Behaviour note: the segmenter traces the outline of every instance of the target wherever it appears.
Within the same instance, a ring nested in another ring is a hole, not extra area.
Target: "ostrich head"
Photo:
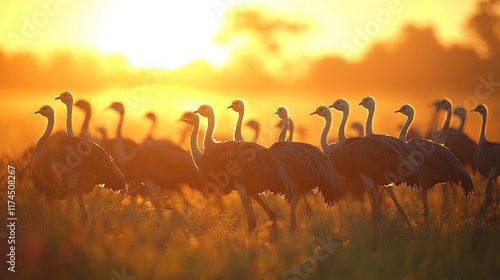
[[[198,110],[197,110],[192,113],[197,113],[204,117],[206,117],[213,116],[214,114],[213,108],[209,105],[204,104],[199,107]]]
[[[412,106],[407,104],[406,104],[402,106],[401,107],[401,108],[395,111],[395,113],[399,113],[398,112],[403,114],[407,116],[409,116],[413,114],[414,112],[414,110]]]
[[[451,101],[449,99],[445,98],[444,99],[434,102],[434,104],[438,110],[439,109],[450,110],[451,112],[451,106],[452,108]]]
[[[466,117],[466,112],[464,108],[460,106],[458,106],[454,109],[453,114],[459,116],[463,121]]]
[[[39,110],[34,113],[36,114],[40,114],[48,118],[48,117],[52,117],[54,116],[54,112],[52,108],[50,106],[46,105],[43,105]]]
[[[187,123],[191,125],[194,125],[195,123],[199,123],[199,117],[197,114],[190,112],[185,112],[179,120]]]
[[[107,130],[106,128],[101,126],[102,127],[98,127],[97,129],[102,136],[108,135],[107,134]]]
[[[330,111],[329,111],[328,107],[324,106],[319,106],[315,111],[310,114],[311,115],[317,114],[318,115],[325,118],[329,115],[331,115]]]
[[[478,104],[472,111],[474,111],[478,112],[484,116],[485,114],[486,116],[487,110],[486,106],[482,104]]]
[[[79,108],[84,111],[90,111],[91,105],[90,107],[90,103],[85,100],[81,100],[81,99],[77,101],[74,105],[74,106]],[[62,98],[61,99],[62,101]]]
[[[150,120],[154,123],[156,122],[157,118],[156,114],[153,112],[148,112],[144,117]]]
[[[260,128],[260,124],[255,120],[250,120],[246,122],[245,125],[255,130],[259,130]]]
[[[367,96],[363,98],[359,104],[360,105],[367,109],[372,109],[374,107],[375,103],[375,101],[373,97],[371,96]]]
[[[348,109],[349,107],[349,105],[347,101],[341,98],[339,98],[330,105],[329,108],[334,108],[339,111],[343,111],[342,112]]]
[[[66,91],[62,93],[57,97],[56,96],[55,100],[61,100],[64,104],[69,105],[73,103],[73,97],[71,93],[67,91]]]
[[[243,112],[245,108],[244,102],[241,100],[237,99],[232,102],[231,105],[227,107],[228,109],[230,108],[234,110],[236,112]]]
[[[125,111],[125,109],[122,103],[118,102],[114,102],[106,109],[111,109],[116,111],[117,112],[121,115],[123,115]]]
[[[288,111],[286,107],[279,107],[275,113],[276,114],[283,120],[283,119],[287,119],[288,117]]]

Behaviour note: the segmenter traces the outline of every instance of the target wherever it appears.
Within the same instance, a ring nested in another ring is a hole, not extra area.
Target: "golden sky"
[[[132,66],[173,69],[203,58],[216,67],[228,61],[234,53],[230,45],[221,45],[214,42],[214,38],[224,25],[227,13],[239,8],[257,9],[306,24],[309,28],[299,39],[293,41],[293,50],[304,56],[317,57],[332,53],[355,61],[369,50],[371,45],[381,40],[395,40],[405,25],[432,26],[438,39],[445,45],[457,43],[465,45],[469,44],[464,25],[474,11],[477,1],[467,0],[418,0],[367,0],[363,1],[319,0],[188,0],[177,1],[169,0],[89,0],[85,1],[65,0],[0,1],[0,53],[14,54],[18,52],[40,53],[42,58],[49,60],[51,56],[43,55],[58,50],[75,52],[123,55]],[[164,82],[128,113],[125,129],[139,141],[146,132],[147,127],[142,117],[148,110],[155,110],[161,119],[158,136],[176,134],[183,126],[176,121],[184,110],[193,110],[205,102],[216,107],[222,133],[229,137],[237,115],[226,108],[234,98],[244,98],[248,105],[247,118],[259,118],[268,128],[268,144],[274,142],[276,117],[273,113],[278,106],[288,106],[299,127],[314,127],[308,137],[309,142],[316,143],[322,121],[312,122],[309,114],[320,104],[326,104],[339,97],[346,97],[353,105],[353,120],[363,121],[367,112],[355,104],[365,95],[390,96],[388,92],[367,92],[356,90],[337,92],[311,92],[307,104],[303,104],[302,93],[289,97],[283,92],[268,92],[255,96],[251,87],[245,91],[237,89],[218,91],[197,90],[189,88],[199,76],[185,78],[187,82],[179,88]],[[0,93],[6,100],[0,108],[5,113],[22,109],[23,115],[7,125],[7,134],[0,137],[0,144],[27,146],[35,141],[44,130],[45,121],[32,113],[45,103],[56,108],[57,129],[64,129],[64,106],[53,99],[61,92],[75,88],[58,88],[66,78],[53,75],[62,82],[49,90],[33,87],[23,90],[7,88]],[[403,119],[394,117],[393,111],[406,102],[412,102],[419,111],[418,123],[421,129],[427,121],[430,101],[408,94],[401,94],[395,99],[379,98],[388,110],[378,112],[376,125],[381,133],[394,133]],[[101,125],[104,120],[112,126],[116,125],[116,116],[102,110],[112,101],[120,100],[136,88],[132,84],[132,89],[97,87],[93,91],[77,90],[75,99],[84,98],[92,101],[95,110],[93,128]],[[80,75],[79,65],[84,63],[77,63],[68,69],[85,83],[88,76]],[[79,130],[83,115],[76,109],[73,124]],[[469,130],[477,136],[478,115],[470,123],[477,124]],[[128,72],[126,64],[119,64],[117,75]],[[34,123],[35,129],[27,130],[19,123]],[[237,76],[238,83],[253,84],[246,78]],[[450,92],[435,91],[436,98],[447,96]],[[88,60],[85,55],[77,54],[79,61]],[[28,76],[21,84],[35,80]],[[47,71],[36,65],[39,74]],[[334,119],[334,128],[339,121],[338,114]],[[259,105],[264,95],[266,106]],[[409,51],[411,57],[419,45]],[[120,79],[129,79],[131,75],[125,75]],[[473,77],[475,83],[476,76],[488,73],[479,73]],[[391,125],[382,125],[389,121]]]
[[[239,7],[263,7],[267,10],[305,22],[312,27],[312,31],[300,47],[301,51],[312,56],[320,54],[335,52],[353,59],[359,58],[374,40],[389,39],[397,33],[403,25],[412,22],[421,25],[434,25],[441,40],[446,43],[457,42],[466,43],[463,34],[464,22],[472,12],[476,2],[471,0],[445,0],[441,1],[427,0],[414,1],[404,0],[372,0],[368,1],[314,0],[306,1],[300,0],[212,0],[206,1],[194,0],[172,1],[150,0],[137,1],[127,0],[90,0],[86,1],[64,0],[19,0],[19,1],[0,1],[0,47],[10,53],[22,50],[46,51],[65,48],[93,50],[103,53],[120,53],[125,55],[134,66],[161,66],[165,68],[175,68],[198,58],[203,58],[215,65],[221,64],[229,57],[228,50],[213,43],[212,38],[222,26],[225,13]],[[369,35],[367,40],[360,31]]]

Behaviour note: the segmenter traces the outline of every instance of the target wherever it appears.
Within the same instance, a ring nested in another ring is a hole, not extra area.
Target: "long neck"
[[[207,129],[204,138],[204,149],[205,149],[211,145],[215,144],[214,138],[213,137],[215,126],[215,115],[212,114],[207,117]]]
[[[463,132],[463,130],[466,119],[460,116],[461,117],[459,117],[461,121],[460,122],[458,129],[460,132]]]
[[[486,143],[487,141],[485,134],[486,126],[487,117],[487,113],[485,112],[486,113],[482,114],[482,123],[481,130],[480,134],[479,145]]]
[[[259,138],[260,131],[260,127],[257,127],[255,130],[255,134],[253,140],[253,142],[257,142],[258,136]]]
[[[242,124],[244,113],[244,108],[243,110],[238,112],[238,119],[235,128],[234,132],[234,136],[233,136],[235,141],[244,141],[242,134]]]
[[[74,137],[73,129],[72,124],[72,115],[73,103],[71,100],[69,104],[66,104],[67,110],[66,127],[67,131],[67,135],[73,137]]]
[[[190,136],[190,148],[193,159],[196,165],[199,166],[200,161],[203,154],[199,149],[197,144],[198,142],[199,125],[199,121],[195,121],[193,125],[193,129]]]
[[[116,132],[115,147],[115,152],[118,160],[122,163],[126,163],[130,159],[127,155],[125,151],[124,144],[124,140],[122,136],[122,130],[124,119],[124,113],[121,113],[120,116]]]
[[[322,148],[324,153],[328,153],[327,152],[329,149],[330,148],[327,141],[327,137],[331,126],[332,117],[331,114],[327,114],[325,117],[325,124],[321,135],[320,142]]]
[[[338,143],[347,139],[345,132],[346,121],[347,121],[349,113],[349,107],[347,107],[343,112],[343,116],[339,127],[338,134]]]
[[[157,123],[156,120],[152,120],[152,123],[148,133],[146,139],[152,139],[153,135],[153,134],[155,131]]]
[[[369,108],[368,111],[369,112],[368,115],[366,122],[366,135],[369,135],[374,134],[373,131],[373,126],[372,128],[373,122],[373,118],[375,109],[375,105],[374,103],[373,107]]]
[[[399,140],[405,143],[406,143],[406,139],[408,130],[413,120],[414,116],[414,115],[412,112],[408,117],[400,132],[399,136]]]
[[[294,131],[294,126],[293,121],[288,118],[287,117],[288,121],[288,135],[287,140],[288,142],[292,142],[293,141]]]
[[[278,142],[285,142],[286,137],[286,133],[288,129],[288,124],[289,120],[288,117],[284,117],[286,118],[282,119],[282,125],[281,130],[278,137]]]
[[[91,117],[91,109],[86,109],[84,112],[84,121],[82,125],[81,132],[80,132],[81,134],[88,133],[89,131],[89,125]]]
[[[34,149],[34,158],[37,159],[40,157],[43,147],[51,133],[53,129],[54,125],[54,118],[53,116],[49,116],[48,119],[48,121],[46,129],[44,133],[41,137],[37,142]]]
[[[445,121],[443,128],[444,131],[445,129],[445,131],[449,129],[450,122],[452,113],[451,112],[451,108],[447,108],[446,113],[447,113]]]

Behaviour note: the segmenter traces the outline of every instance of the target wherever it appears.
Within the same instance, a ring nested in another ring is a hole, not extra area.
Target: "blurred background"
[[[145,137],[149,126],[143,115],[149,111],[155,111],[160,119],[156,136],[179,141],[184,126],[177,121],[184,111],[193,111],[206,102],[214,107],[218,123],[216,137],[221,140],[230,139],[237,115],[226,107],[236,98],[245,99],[247,109],[245,117],[259,120],[263,128],[261,143],[267,146],[276,141],[278,119],[274,114],[278,106],[287,106],[299,130],[296,140],[318,144],[322,120],[308,115],[319,105],[329,105],[340,96],[351,102],[351,116],[349,122],[364,121],[367,111],[356,104],[367,94],[374,96],[378,100],[374,126],[375,132],[396,135],[405,117],[394,113],[403,103],[411,103],[417,109],[414,127],[424,132],[431,117],[433,101],[445,97],[469,110],[480,102],[489,105],[489,128],[487,136],[493,141],[500,142],[498,127],[500,100],[500,1],[445,0],[441,1],[378,0],[364,1],[316,0],[305,1],[285,0],[134,1],[102,0],[22,0],[0,2],[0,126],[4,133],[0,134],[0,146],[2,151],[20,151],[35,143],[45,129],[46,121],[34,113],[43,105],[50,105],[56,110],[56,129],[64,129],[65,105],[54,99],[63,91],[71,91],[76,99],[87,99],[93,106],[91,129],[105,127],[113,136],[118,116],[104,110],[113,101],[123,102],[127,109],[124,131],[126,136],[139,141]],[[480,119],[479,114],[470,114],[464,130],[474,139],[478,139]],[[77,132],[83,120],[83,113],[75,108],[73,122]],[[334,120],[331,136],[335,136],[341,115],[334,111]],[[244,136],[250,138],[252,131],[244,129]]]

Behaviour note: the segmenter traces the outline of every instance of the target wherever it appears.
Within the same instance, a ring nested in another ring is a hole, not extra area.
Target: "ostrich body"
[[[278,142],[272,145],[268,150],[278,159],[290,178],[293,186],[293,194],[291,206],[290,231],[292,234],[297,226],[295,208],[301,196],[310,191],[318,187],[320,193],[323,195],[324,201],[328,208],[338,201],[340,197],[339,184],[335,173],[332,168],[329,159],[315,146],[305,143],[285,141],[286,133],[288,129],[288,110],[284,107],[280,107],[276,112],[282,121],[282,127],[279,135]]]
[[[411,155],[411,152],[407,146],[396,138],[391,136],[385,135],[375,134],[373,131],[373,120],[375,109],[375,99],[370,96],[366,96],[359,104],[368,110],[368,114],[365,127],[366,129],[366,137],[374,139],[384,142],[392,147],[397,150],[397,151],[403,159],[403,166],[400,166],[399,172],[394,174],[395,176],[399,176],[399,173],[405,172],[401,170],[406,168],[411,172],[417,172],[417,175],[420,176],[418,167],[416,162]],[[387,192],[393,201],[397,209],[399,214],[403,217],[408,225],[411,226],[409,221],[404,210],[400,205],[392,189],[386,188],[382,188],[380,194],[379,193],[381,199],[384,190],[387,190]]]
[[[479,212],[480,215],[485,215],[487,208],[491,201],[491,193],[493,181],[500,175],[500,144],[489,142],[486,137],[487,111],[487,107],[481,103],[473,109],[473,111],[480,113],[482,117],[482,122],[478,147],[476,153],[476,166],[480,174],[488,178],[485,194],[485,198]]]
[[[399,138],[403,143],[407,143],[408,147],[412,150],[414,157],[418,159],[421,178],[422,197],[424,208],[425,225],[429,228],[428,221],[428,203],[427,198],[428,190],[437,184],[449,182],[450,184],[454,183],[461,186],[463,193],[468,196],[474,192],[474,187],[470,177],[458,160],[449,149],[433,141],[419,138],[414,138],[407,142],[407,132],[414,118],[414,108],[410,105],[403,105],[396,113],[402,113],[408,117],[400,132]]]
[[[335,171],[341,176],[352,182],[364,184],[367,189],[372,207],[372,219],[374,235],[374,248],[378,247],[376,244],[378,237],[378,224],[380,220],[380,209],[378,196],[375,191],[377,185],[399,184],[406,183],[411,186],[420,185],[420,178],[418,170],[414,170],[408,173],[400,173],[399,167],[405,164],[405,160],[397,150],[385,142],[369,137],[357,137],[349,138],[332,145],[327,143],[327,136],[331,125],[332,117],[331,113],[326,106],[320,106],[311,114],[317,114],[325,119],[325,125],[321,137],[321,145],[325,153],[331,161]],[[397,177],[392,174],[401,174]]]
[[[146,190],[139,189],[139,193],[143,195],[148,195],[161,193],[165,189],[169,190],[180,191],[180,187],[185,183],[203,193],[206,181],[197,171],[195,166],[192,161],[190,155],[182,148],[168,141],[162,141],[150,140],[134,148],[129,152],[126,151],[125,140],[122,135],[122,130],[124,119],[125,110],[123,104],[115,102],[109,107],[119,113],[120,117],[118,124],[116,138],[113,142],[113,148],[117,156],[117,161],[128,179],[137,183],[142,182],[146,185]]]
[[[201,174],[225,194],[234,189],[237,190],[243,205],[247,219],[249,231],[253,231],[256,226],[255,217],[250,198],[254,199],[264,208],[273,224],[273,229],[274,237],[277,238],[277,231],[276,216],[273,210],[266,205],[257,194],[265,192],[284,194],[285,200],[290,201],[292,194],[292,185],[286,173],[276,158],[265,148],[252,142],[234,141],[216,142],[213,138],[216,123],[214,111],[210,105],[202,105],[195,112],[207,118],[207,128],[204,139],[204,153],[199,160],[198,167]],[[193,130],[192,137],[196,137],[197,131]],[[191,147],[194,148],[193,145],[196,141],[191,140]]]
[[[446,118],[442,129],[435,133],[435,134],[432,138],[435,142],[445,144],[464,166],[471,166],[473,173],[476,168],[475,164],[477,144],[463,132],[463,127],[465,120],[465,114],[461,114],[459,109],[456,114],[462,118],[463,116],[459,129],[450,128],[450,123],[452,115],[452,102],[448,99],[444,99],[435,102],[436,109],[446,111]]]
[[[293,135],[293,129],[289,129],[288,125],[289,123],[288,112],[286,108],[280,107],[276,112],[281,120],[282,128],[277,142],[269,148],[269,152],[277,158],[290,179],[293,187],[293,193],[291,205],[290,228],[290,233],[294,232],[297,226],[296,217],[296,206],[301,196],[307,192],[313,190],[318,186],[319,191],[323,196],[326,204],[329,209],[339,198],[339,189],[336,175],[333,171],[328,159],[318,148],[306,143],[292,142],[290,138],[285,141],[287,131],[289,131],[289,137]],[[229,107],[239,114],[234,133],[234,138],[244,142],[241,132],[241,126],[245,108],[244,102],[240,100],[235,100]]]
[[[112,158],[98,145],[92,142],[78,137],[64,136],[54,139],[48,139],[54,126],[54,110],[48,105],[42,107],[36,112],[44,116],[48,119],[47,127],[44,133],[35,146],[34,150],[33,167],[33,182],[35,187],[46,196],[49,201],[53,199],[63,199],[75,191],[77,194],[83,218],[86,218],[88,214],[85,208],[83,198],[83,192],[91,189],[98,184],[103,184],[106,188],[123,193],[126,189],[126,182],[120,170],[114,163]]]
[[[375,110],[375,99],[370,96],[365,96],[359,104],[368,110],[368,114],[365,127],[366,131],[366,137],[373,138],[386,143],[390,145],[399,151],[406,162],[411,165],[412,169],[418,170],[415,160],[411,157],[411,152],[404,143],[403,143],[396,138],[388,135],[376,134],[373,131],[373,121]]]

